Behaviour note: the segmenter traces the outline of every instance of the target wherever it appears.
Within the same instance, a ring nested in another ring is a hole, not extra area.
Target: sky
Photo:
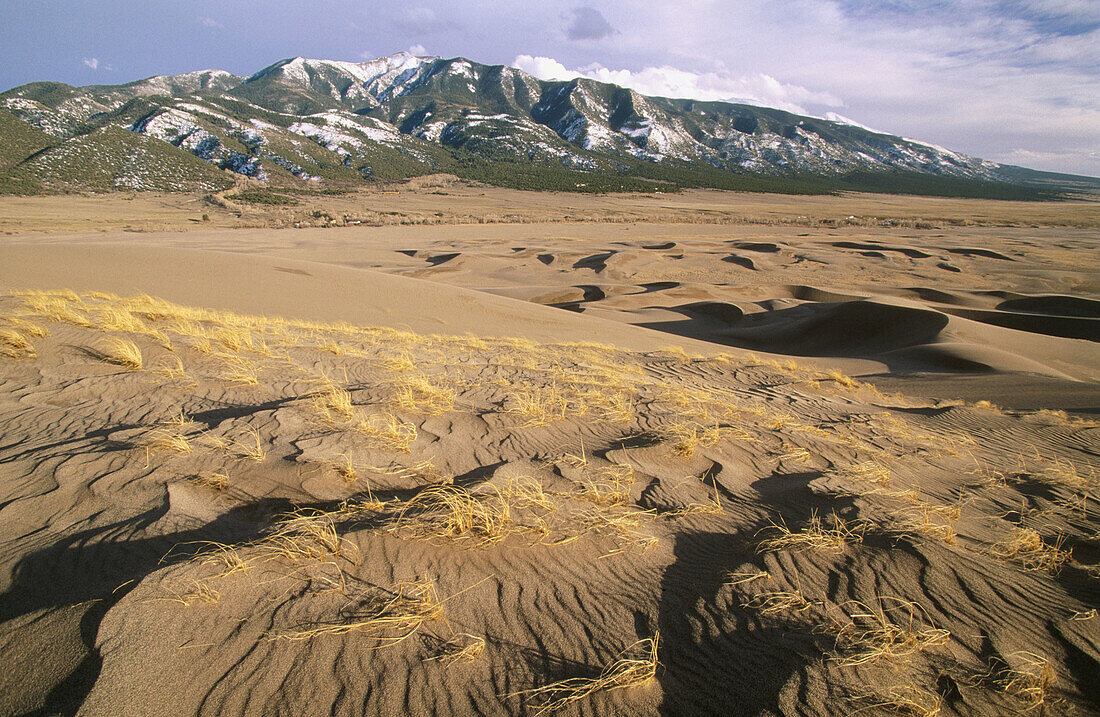
[[[546,79],[585,76],[631,87],[645,94],[751,102],[821,117],[846,118],[874,129],[926,141],[987,159],[1039,169],[1100,176],[1100,0],[677,0],[621,0],[464,2],[460,0],[406,0],[388,3],[343,0],[0,0],[0,91],[33,80],[54,80],[76,85],[121,83],[153,75],[217,68],[246,76],[288,56],[359,61],[403,51],[516,66]]]

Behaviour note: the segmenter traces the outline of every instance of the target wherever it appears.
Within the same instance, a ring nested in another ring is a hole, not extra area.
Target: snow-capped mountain
[[[661,178],[660,169],[692,172],[696,184],[737,176],[825,179],[859,173],[902,173],[987,182],[1011,182],[1019,178],[1004,167],[924,143],[870,130],[843,118],[819,119],[751,105],[642,96],[633,90],[585,79],[545,82],[512,67],[400,53],[361,63],[295,58],[282,60],[245,78],[217,70],[153,77],[124,85],[74,88],[60,83],[34,82],[0,94],[0,110],[52,137],[53,146],[8,163],[33,176],[64,178],[65,171],[49,166],[69,141],[90,145],[101,135],[113,146],[136,142],[108,128],[124,128],[134,135],[160,140],[217,168],[263,180],[279,179],[357,181],[364,178],[408,176],[431,171],[457,171],[473,162],[481,167],[500,161],[583,172]],[[116,186],[144,186],[152,174],[144,170],[141,181],[116,177]],[[168,169],[162,182],[152,181],[150,188],[177,188]],[[214,184],[227,180],[215,171],[202,180]]]

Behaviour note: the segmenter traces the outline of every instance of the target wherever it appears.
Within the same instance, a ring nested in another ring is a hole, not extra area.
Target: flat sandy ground
[[[254,207],[223,197],[124,195],[0,200],[0,306],[0,656],[0,713],[165,714],[538,714],[889,714],[1090,713],[1100,709],[1100,516],[1096,504],[1100,439],[1100,203],[1035,204],[874,196],[781,197],[698,191],[674,195],[584,196],[511,192],[428,178],[410,185],[344,196],[302,196],[294,207]]]

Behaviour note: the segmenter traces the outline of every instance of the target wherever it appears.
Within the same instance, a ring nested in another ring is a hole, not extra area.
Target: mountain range
[[[56,82],[34,82],[0,93],[0,191],[15,193],[116,189],[209,191],[232,185],[234,173],[280,186],[345,187],[442,171],[505,186],[589,191],[673,189],[690,186],[806,192],[858,189],[1030,199],[1054,191],[1100,188],[1100,180],[1032,171],[982,160],[927,143],[873,131],[860,126],[746,104],[644,96],[630,89],[586,79],[546,82],[513,67],[400,53],[362,63],[296,58],[279,61],[246,78],[217,69],[154,77],[122,85],[74,87]]]

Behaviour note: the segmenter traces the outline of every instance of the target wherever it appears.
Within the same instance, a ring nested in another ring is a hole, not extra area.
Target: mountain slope
[[[857,126],[750,105],[643,96],[629,89],[585,79],[545,82],[512,67],[400,53],[363,63],[293,58],[280,61],[245,78],[219,70],[153,77],[123,85],[78,87],[39,81],[0,94],[0,108],[63,144],[79,139],[85,144],[119,136],[103,130],[111,126],[164,141],[178,152],[240,175],[271,182],[334,182],[344,184],[442,171],[518,186],[590,189],[643,189],[706,186],[804,191],[891,186],[923,192],[1034,195],[1018,187],[1032,185],[1051,189],[1092,187],[1088,179],[1057,180]],[[34,180],[52,188],[79,186],[49,167],[50,152],[40,162],[8,171],[33,172]]]

